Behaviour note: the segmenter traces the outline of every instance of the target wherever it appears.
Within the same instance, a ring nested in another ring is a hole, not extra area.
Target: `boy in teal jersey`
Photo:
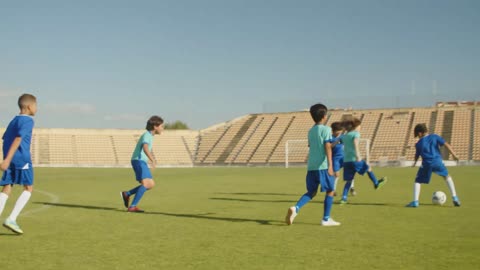
[[[359,147],[360,131],[359,133],[361,122],[359,119],[355,118],[344,122],[344,126],[347,131],[342,140],[344,147],[344,177],[345,184],[341,201],[339,202],[342,204],[346,204],[347,202],[348,193],[351,187],[355,174],[358,173],[361,175],[367,173],[367,174],[374,185],[374,188],[377,189],[381,187],[386,181],[385,177],[378,180],[367,162],[361,158]]]
[[[330,142],[332,135],[331,128],[324,125],[327,118],[327,107],[322,104],[316,104],[310,107],[310,113],[315,124],[308,132],[308,137],[309,151],[306,181],[307,192],[300,198],[296,205],[289,208],[287,212],[286,219],[287,226],[292,224],[300,209],[302,207],[316,196],[320,184],[322,192],[326,192],[324,203],[324,214],[320,225],[327,226],[337,226],[341,224],[335,221],[330,217],[331,209],[333,204],[334,188],[334,177],[332,161],[332,147]]]
[[[152,116],[148,121],[146,127],[146,131],[139,139],[133,152],[131,161],[132,167],[135,173],[136,179],[140,184],[140,185],[128,191],[121,192],[121,196],[125,207],[128,208],[128,212],[145,212],[137,206],[146,191],[153,188],[155,183],[147,164],[150,159],[153,169],[156,167],[156,162],[152,152],[153,136],[157,134],[161,134],[164,128],[163,123],[164,122],[162,118],[158,116]],[[131,205],[129,205],[130,197],[131,195],[135,195],[134,199]]]

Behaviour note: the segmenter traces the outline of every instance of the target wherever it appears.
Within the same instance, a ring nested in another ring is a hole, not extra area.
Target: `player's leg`
[[[30,198],[33,191],[33,169],[31,166],[27,169],[14,170],[14,175],[13,179],[15,184],[24,185],[24,190],[18,198],[11,213],[8,217],[3,224],[3,226],[9,229],[18,234],[23,234],[23,231],[16,222],[17,217],[24,208],[28,202]]]
[[[306,177],[306,184],[307,192],[300,197],[295,206],[290,207],[287,212],[286,218],[285,218],[287,225],[291,225],[296,216],[301,208],[315,197],[317,193],[319,184],[320,182],[319,175],[319,171],[308,171]]]
[[[152,189],[155,185],[155,184],[154,180],[150,178],[147,178],[142,180],[141,184],[136,193],[134,199],[132,203],[128,209],[129,212],[142,212],[144,211],[140,209],[139,210],[138,205],[144,194],[147,190]]]
[[[350,190],[350,195],[352,196],[356,196],[357,194],[355,187],[354,188],[355,180],[353,179],[352,178]]]
[[[333,204],[334,198],[333,200],[334,191],[333,186],[334,182],[334,178],[328,174],[327,170],[322,170],[321,173],[320,177],[321,181],[321,192],[326,192],[324,203],[324,214],[321,223],[324,226],[336,226],[340,225],[340,223],[335,221],[331,218],[331,211]]]
[[[344,165],[343,178],[345,182],[345,183],[340,204],[344,204],[347,203],[348,195],[350,189],[352,184],[352,181],[354,178],[355,173],[356,175],[356,171],[354,167],[354,163],[352,162],[345,162]]]
[[[432,171],[431,167],[422,165],[419,169],[416,176],[414,184],[413,201],[406,205],[408,207],[418,207],[419,205],[419,200],[421,189],[421,184],[427,184],[430,182]]]
[[[340,175],[338,171],[334,171],[334,175],[335,173],[334,178],[335,176],[334,185],[334,196],[338,195],[336,194],[337,186],[339,178],[339,174]]]
[[[11,185],[9,184],[7,184],[3,186],[2,191],[0,194],[0,217],[3,211],[9,196],[11,192]]]
[[[447,169],[443,163],[438,163],[440,164],[435,164],[432,169],[435,173],[443,177],[450,191],[452,198],[452,199],[454,206],[459,207],[461,204],[457,195],[456,192],[455,186],[452,178],[449,174]]]
[[[380,178],[382,179],[377,179],[371,168],[372,167],[365,162],[363,160],[359,162],[356,162],[356,168],[358,173],[362,175],[366,172],[369,178],[372,182],[374,184],[374,188],[377,189],[378,189],[384,185],[387,180],[386,177]]]

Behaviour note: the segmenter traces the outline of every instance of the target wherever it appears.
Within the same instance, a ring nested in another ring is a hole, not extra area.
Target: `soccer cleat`
[[[340,200],[339,204],[342,205],[346,205],[348,203],[347,200],[343,199],[341,200]]]
[[[378,179],[378,183],[375,187],[376,190],[380,189],[387,181],[387,178],[386,177],[382,177],[379,181]]]
[[[121,192],[120,194],[123,200],[124,204],[124,205],[127,209],[129,206],[129,201],[130,197],[129,194],[128,196],[126,192]]]
[[[455,207],[460,207],[461,205],[461,204],[457,196],[455,196],[451,199],[453,199],[453,203]]]
[[[338,226],[342,224],[339,222],[334,221],[332,218],[328,218],[328,220],[326,221],[322,219],[321,224],[323,226]]]
[[[352,187],[350,190],[351,197],[352,196],[356,196],[357,194],[354,188]]]
[[[132,206],[134,207],[129,207],[127,211],[130,212],[141,213],[145,212],[145,211],[141,209],[136,206]]]
[[[419,202],[417,201],[413,201],[406,205],[406,207],[418,208],[417,207],[419,206]]]
[[[16,222],[8,218],[7,218],[3,224],[4,227],[12,231],[17,234],[23,234],[23,231]]]
[[[296,208],[297,207],[293,206],[288,209],[287,214],[285,220],[287,225],[291,225],[293,222],[297,214]]]

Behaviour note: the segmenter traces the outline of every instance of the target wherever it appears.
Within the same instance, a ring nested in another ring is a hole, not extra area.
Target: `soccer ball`
[[[447,198],[446,194],[444,192],[440,191],[437,191],[433,193],[432,199],[432,203],[435,205],[442,205],[446,202]]]

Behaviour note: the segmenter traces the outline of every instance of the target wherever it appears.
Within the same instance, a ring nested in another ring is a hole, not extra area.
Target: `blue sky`
[[[351,107],[428,106],[437,100],[480,100],[480,0],[351,0],[327,1],[241,0],[101,1],[0,1],[0,125],[4,126],[18,111],[15,100],[22,92],[30,92],[38,96],[39,106],[36,127],[93,128],[143,128],[147,118],[156,113],[169,122],[180,119],[196,130],[250,113],[303,109],[316,102],[323,102],[330,107]]]

